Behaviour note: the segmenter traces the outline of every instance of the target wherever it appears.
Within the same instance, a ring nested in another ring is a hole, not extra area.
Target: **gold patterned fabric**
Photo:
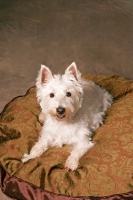
[[[95,143],[94,147],[89,150],[80,160],[78,169],[74,172],[65,170],[64,167],[65,162],[69,154],[69,146],[65,145],[63,148],[52,147],[50,148],[38,158],[30,160],[26,163],[21,162],[22,155],[29,152],[32,147],[37,140],[41,129],[41,125],[38,120],[38,116],[41,111],[36,99],[36,88],[34,87],[30,88],[26,95],[13,99],[5,108],[1,114],[0,127],[0,162],[10,175],[19,178],[24,181],[29,182],[45,190],[58,194],[74,196],[104,196],[129,192],[133,190],[133,81],[122,78],[124,77],[111,76],[84,75],[84,78],[93,80],[95,82],[108,90],[114,96],[114,102],[110,108],[107,111],[104,123],[95,133],[93,139]]]

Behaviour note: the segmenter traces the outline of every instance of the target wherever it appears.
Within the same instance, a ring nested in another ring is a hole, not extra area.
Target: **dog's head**
[[[37,98],[39,102],[43,112],[47,115],[51,115],[53,117],[58,120],[66,120],[70,119],[76,114],[78,110],[81,106],[83,97],[83,91],[82,87],[80,83],[81,75],[79,71],[78,71],[75,63],[74,62],[64,71],[66,72],[62,75],[52,75],[52,74],[49,68],[44,65],[41,65],[41,68],[38,75],[36,84],[37,88]]]

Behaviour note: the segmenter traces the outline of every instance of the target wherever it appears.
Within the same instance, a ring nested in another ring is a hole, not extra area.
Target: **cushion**
[[[7,104],[1,114],[0,125],[0,170],[0,184],[3,192],[12,198],[27,199],[67,199],[92,199],[96,197],[99,199],[121,199],[126,197],[133,198],[133,81],[117,76],[112,76],[92,75],[88,75],[84,75],[84,78],[92,80],[101,86],[106,88],[114,97],[114,102],[111,107],[107,110],[104,124],[98,128],[93,137],[95,144],[80,160],[78,169],[74,171],[67,171],[64,167],[65,162],[69,154],[69,146],[65,145],[63,148],[53,147],[50,148],[39,157],[31,160],[25,163],[21,162],[22,155],[29,152],[39,136],[42,126],[37,119],[40,112],[40,108],[36,98],[36,88],[34,87],[30,88],[24,96],[17,97]]]

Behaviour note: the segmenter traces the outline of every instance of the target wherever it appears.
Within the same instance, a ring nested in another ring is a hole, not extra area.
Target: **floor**
[[[61,0],[50,1],[44,0],[11,0],[1,0],[0,3],[0,91],[1,95],[0,102],[0,113],[6,104],[13,98],[20,95],[24,95],[28,88],[35,85],[36,77],[41,64],[44,64],[49,67],[55,73],[59,72],[63,73],[66,67],[74,61],[76,62],[78,67],[82,73],[110,75],[116,75],[123,76],[129,79],[133,79],[133,7],[133,0],[109,0],[105,1],[101,0],[72,0],[63,1]],[[0,200],[5,200],[8,198],[1,196],[3,195],[0,191]]]
[[[14,200],[12,198],[8,198],[4,193],[3,194],[0,188],[0,200]]]

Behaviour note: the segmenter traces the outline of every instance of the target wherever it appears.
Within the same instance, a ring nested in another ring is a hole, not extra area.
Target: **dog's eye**
[[[54,93],[50,93],[50,98],[53,98],[55,96]]]
[[[66,94],[67,97],[70,97],[71,95],[70,91],[69,93],[68,91]]]

